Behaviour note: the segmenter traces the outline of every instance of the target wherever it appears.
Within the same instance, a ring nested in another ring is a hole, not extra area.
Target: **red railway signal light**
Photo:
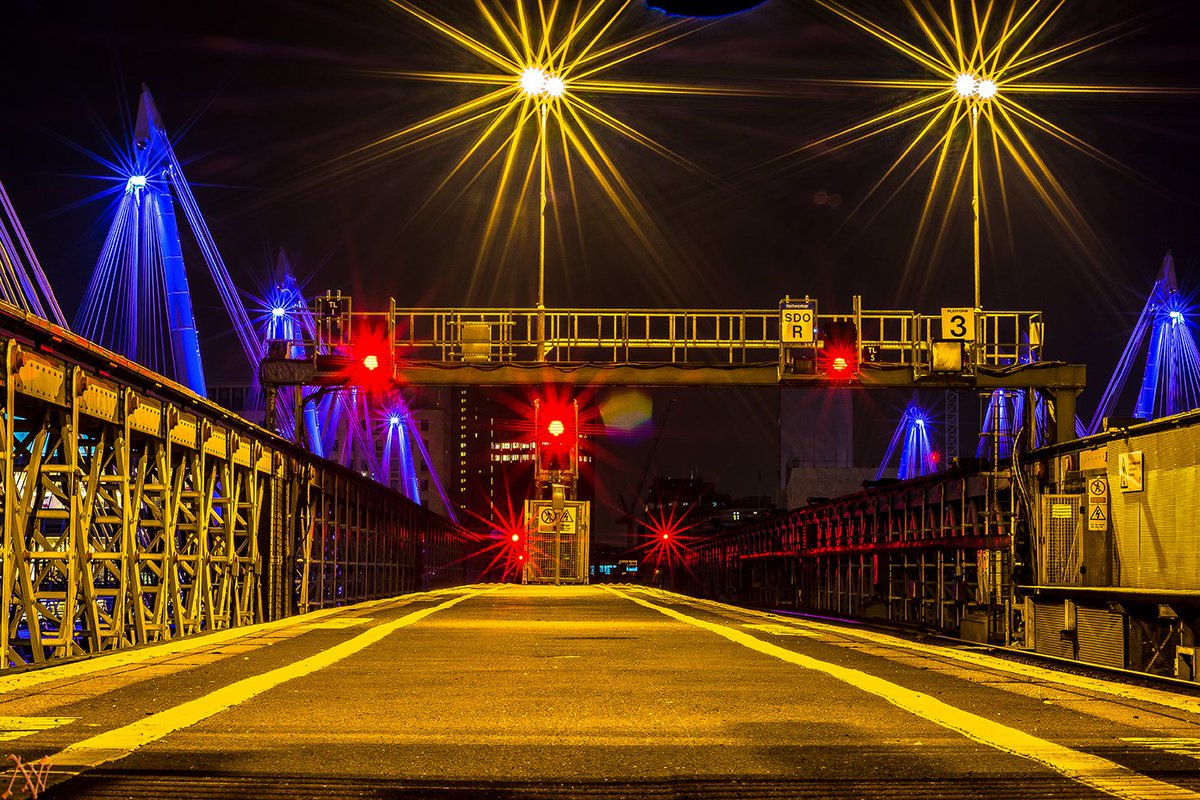
[[[535,445],[539,470],[555,470],[563,472],[573,472],[576,468],[578,449],[578,411],[575,402],[570,403],[538,400],[535,404]]]
[[[821,372],[827,379],[837,382],[847,382],[854,379],[859,369],[859,339],[857,327],[852,320],[834,320],[825,323],[822,327],[821,334],[822,347],[819,352],[818,363]]]

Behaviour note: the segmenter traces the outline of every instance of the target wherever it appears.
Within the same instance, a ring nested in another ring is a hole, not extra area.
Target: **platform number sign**
[[[976,341],[976,317],[974,308],[941,308],[941,338],[947,340]]]
[[[785,300],[780,303],[780,339],[782,344],[811,344],[815,342],[815,336],[817,312],[816,302],[809,300],[799,301]]]

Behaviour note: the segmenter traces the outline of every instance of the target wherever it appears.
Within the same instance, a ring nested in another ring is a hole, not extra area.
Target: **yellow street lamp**
[[[979,192],[980,180],[980,169],[978,141],[979,116],[983,105],[994,98],[998,92],[998,87],[994,80],[987,78],[981,78],[971,73],[961,73],[955,77],[954,90],[961,99],[970,104],[970,146],[972,161],[973,262],[974,282],[974,308],[981,309],[981,213]]]
[[[565,95],[566,87],[563,79],[538,67],[528,67],[521,72],[519,81],[522,92],[537,103],[539,122],[538,146],[540,195],[539,218],[539,261],[538,265],[537,328],[538,347],[537,360],[542,361],[545,356],[545,316],[544,293],[546,246],[547,170],[548,155],[547,150],[547,126],[549,103]]]

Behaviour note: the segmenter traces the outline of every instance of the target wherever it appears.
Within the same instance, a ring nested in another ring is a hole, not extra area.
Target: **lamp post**
[[[972,163],[973,262],[974,292],[974,308],[981,309],[981,213],[979,192],[980,174],[978,139],[979,118],[982,107],[996,95],[998,88],[994,80],[977,78],[974,74],[962,73],[955,77],[955,92],[969,104],[970,124],[970,144]]]
[[[539,184],[540,191],[539,208],[539,246],[538,269],[537,322],[537,361],[543,361],[545,356],[545,306],[544,301],[546,246],[546,224],[548,165],[547,134],[548,112],[551,103],[565,93],[565,84],[562,78],[537,67],[529,67],[522,71],[520,78],[521,91],[536,102],[539,121],[538,136]]]

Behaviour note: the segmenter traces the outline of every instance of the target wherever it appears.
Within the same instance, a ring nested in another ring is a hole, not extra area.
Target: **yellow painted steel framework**
[[[260,366],[260,380],[268,392],[268,411],[273,410],[276,388],[289,385],[338,384],[346,381],[355,338],[366,332],[373,341],[385,336],[391,347],[390,378],[402,384],[433,386],[525,385],[736,386],[823,385],[829,380],[819,367],[820,339],[804,343],[781,341],[781,310],[555,309],[404,309],[390,301],[388,311],[352,313],[350,298],[331,291],[314,302],[315,340],[305,343],[306,358],[291,358],[294,342],[275,342]],[[854,322],[858,333],[858,368],[848,385],[883,388],[1039,389],[1051,396],[1058,412],[1055,441],[1074,438],[1075,399],[1086,383],[1084,366],[1041,361],[1044,327],[1040,311],[967,311],[974,338],[955,340],[953,330],[942,331],[942,317],[910,311],[865,311],[856,295],[851,314],[819,315],[817,330],[831,322]]]
[[[811,505],[726,532],[694,544],[688,565],[701,593],[768,607],[802,609],[848,616],[872,616],[1010,644],[1016,634],[1014,586],[1011,579],[1016,517],[1008,470],[988,474],[956,471],[869,489],[845,497]]]
[[[0,304],[0,348],[4,414],[0,417],[3,541],[1,565],[6,612],[0,620],[1,667],[108,650],[257,622],[325,607],[414,591],[430,584],[464,583],[468,533],[355,472],[316,458],[179,386],[85,340],[6,304]]]
[[[544,330],[540,335],[538,309],[400,308],[392,300],[387,311],[351,312],[351,299],[338,293],[316,299],[313,313],[319,322],[317,347],[347,345],[361,330],[388,331],[398,365],[419,384],[456,382],[455,369],[476,374],[464,379],[479,382],[479,372],[494,372],[507,381],[501,370],[505,365],[574,368],[582,365],[693,368],[763,368],[763,375],[751,375],[738,380],[777,384],[781,378],[780,309],[544,309]],[[854,321],[859,332],[861,349],[872,357],[863,366],[907,367],[910,379],[930,376],[932,342],[942,339],[941,317],[908,310],[866,310],[854,296],[852,313],[820,315],[820,321]],[[1043,323],[1040,311],[977,311],[975,322],[978,338],[966,344],[969,365],[987,370],[1017,364],[1019,358],[1040,355]]]

